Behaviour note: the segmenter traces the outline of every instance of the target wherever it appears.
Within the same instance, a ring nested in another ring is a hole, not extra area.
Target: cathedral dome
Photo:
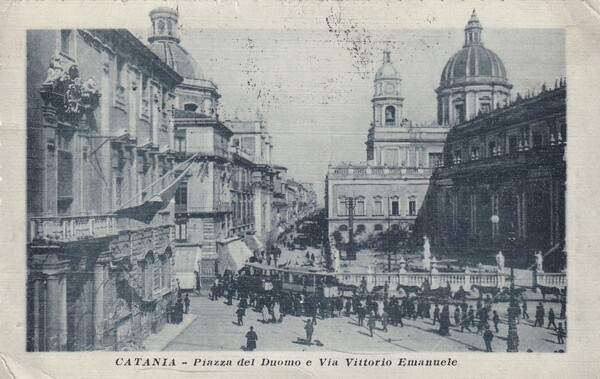
[[[148,40],[150,44],[149,48],[155,54],[164,62],[176,71],[180,75],[185,78],[194,79],[205,79],[199,65],[195,60],[184,48],[179,45],[180,40],[178,32],[178,14],[177,10],[166,7],[159,7],[150,12],[150,16],[152,23],[152,33]]]
[[[490,84],[495,83],[508,85],[507,73],[504,65],[501,59],[492,51],[484,47],[481,38],[481,34],[482,28],[476,15],[474,10],[465,29],[465,43],[463,48],[451,57],[443,69],[440,81],[440,88],[452,87],[453,85],[474,84]]]
[[[401,79],[400,72],[393,64],[391,61],[391,54],[387,49],[384,53],[384,60],[382,66],[378,70],[375,75],[375,79]]]
[[[151,51],[155,54],[164,62],[176,71],[180,75],[185,78],[196,79],[205,79],[199,65],[193,57],[182,47],[175,41],[170,40],[154,40],[149,47]]]

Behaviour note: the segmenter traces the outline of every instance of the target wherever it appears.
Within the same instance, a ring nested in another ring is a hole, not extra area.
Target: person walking
[[[467,312],[463,312],[461,315],[461,333],[463,333],[465,328],[470,332],[472,332],[470,328],[470,324],[471,322],[470,317]]]
[[[498,315],[496,310],[494,310],[492,320],[494,324],[495,332],[497,333],[499,332],[498,325],[500,321],[499,315]]]
[[[345,304],[345,306],[346,316],[349,317],[351,313],[351,301],[349,300],[347,300]]]
[[[455,324],[457,327],[460,326],[460,318],[461,320],[460,313],[460,309],[457,305],[455,308],[454,314],[454,318]]]
[[[553,330],[556,330],[557,328],[555,322],[555,314],[552,308],[551,307],[548,313],[548,324],[547,329],[550,329],[551,324],[553,326]]]
[[[261,311],[262,317],[262,319],[264,323],[268,323],[270,320],[269,314],[269,310],[266,304],[263,304]]]
[[[533,326],[535,327],[539,325],[541,327],[545,326],[544,325],[544,319],[545,313],[544,308],[541,301],[538,306],[536,308],[535,321]]]
[[[563,330],[562,322],[560,322],[558,323],[558,327],[556,330],[558,342],[558,344],[564,344],[564,338],[566,335],[566,333],[564,329]]]
[[[468,315],[468,320],[470,324],[470,326],[475,326],[475,312],[472,305],[469,306]]]
[[[373,331],[375,327],[375,318],[373,314],[371,313],[369,316],[368,322],[367,322],[371,338],[372,336],[373,338]]]
[[[386,310],[384,310],[381,316],[382,329],[384,332],[388,332],[387,326],[389,322],[389,316]]]
[[[253,326],[250,326],[249,330],[246,334],[247,343],[246,344],[246,350],[248,351],[252,351],[256,349],[257,347],[257,343],[258,337],[254,330]]]
[[[366,315],[366,311],[365,310],[362,306],[363,305],[359,303],[357,310],[358,324],[359,326],[363,326],[364,320]]]
[[[238,309],[236,311],[238,326],[243,326],[243,318],[245,314],[245,310],[244,307],[238,307]]]
[[[437,320],[439,323],[440,319],[440,312],[439,305],[437,304],[435,304],[435,308],[433,314],[433,325],[435,325]]]
[[[483,337],[486,349],[486,352],[492,352],[492,348],[491,344],[494,337],[494,336],[490,329],[489,330],[489,326],[486,326],[486,329],[484,333],[483,332]]]
[[[566,317],[566,301],[567,300],[563,299],[561,301],[561,307],[560,314],[559,318],[561,319],[565,319]]]
[[[529,314],[527,312],[527,302],[524,298],[522,305],[522,318],[525,319],[529,319]]]
[[[190,303],[189,294],[186,293],[184,299],[184,307],[185,305],[184,312],[186,314],[188,314]]]
[[[304,327],[306,335],[306,342],[309,347],[311,345],[312,337],[314,331],[314,327],[311,319],[307,319],[306,323]]]

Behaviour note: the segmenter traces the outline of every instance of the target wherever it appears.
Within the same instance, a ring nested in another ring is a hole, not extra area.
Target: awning
[[[221,275],[227,270],[236,273],[243,268],[248,259],[254,256],[252,252],[240,238],[223,243],[221,247],[218,264],[219,272]]]
[[[176,273],[174,277],[178,278],[181,289],[196,289],[196,273],[199,268],[199,262],[202,255],[200,246],[194,245],[191,246],[177,246],[175,249],[175,264],[173,268]]]
[[[256,234],[249,234],[245,236],[244,241],[248,247],[252,252],[256,252],[260,253],[260,252],[265,250],[264,248],[264,244],[261,242]]]

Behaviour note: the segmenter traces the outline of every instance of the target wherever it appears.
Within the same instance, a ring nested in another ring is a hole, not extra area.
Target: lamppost
[[[507,352],[518,352],[519,337],[517,331],[517,324],[519,308],[515,294],[514,281],[514,260],[516,259],[515,254],[515,237],[510,235],[507,238],[511,259],[512,257],[510,280],[511,280],[509,296],[509,306],[507,310],[508,316],[508,323],[507,348]],[[497,231],[497,227],[500,219],[497,215],[493,215],[490,220],[494,225],[494,235]]]
[[[354,210],[356,207],[356,203],[354,197],[349,197],[345,205],[348,210],[348,216],[349,218],[348,223],[349,241],[347,251],[347,255],[349,260],[355,260],[356,258],[354,248],[353,224]]]

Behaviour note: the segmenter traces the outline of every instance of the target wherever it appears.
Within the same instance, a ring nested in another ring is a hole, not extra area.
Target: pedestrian
[[[489,330],[489,326],[486,326],[486,329],[484,333],[483,332],[483,337],[486,349],[486,352],[492,352],[492,348],[491,344],[494,337],[494,336],[490,329]]]
[[[387,326],[389,322],[389,317],[388,313],[384,310],[381,316],[382,329],[384,332],[388,332]]]
[[[183,302],[181,298],[178,298],[176,305],[176,311],[177,317],[176,315],[177,324],[179,324],[181,323],[183,319],[183,315],[184,307]]]
[[[522,318],[525,319],[529,319],[529,314],[527,312],[527,302],[524,298],[523,300],[522,307]]]
[[[250,326],[249,330],[246,334],[247,343],[246,344],[246,349],[247,351],[251,351],[256,350],[258,337],[254,330],[253,326]]]
[[[169,301],[167,304],[166,308],[167,322],[168,323],[174,323],[173,320],[173,306],[172,301]]]
[[[227,305],[232,305],[233,293],[233,287],[229,287],[227,290]]]
[[[540,302],[538,306],[536,308],[535,321],[533,326],[535,327],[539,325],[541,327],[545,326],[544,325],[544,319],[545,313],[544,308],[542,302]]]
[[[245,309],[242,307],[238,307],[238,308],[236,311],[237,318],[238,322],[238,326],[243,326],[243,318],[245,314]]]
[[[559,321],[557,330],[556,331],[559,345],[560,344],[564,344],[564,338],[566,335],[566,333],[564,329],[563,330],[562,322],[560,322]]]
[[[270,320],[269,314],[269,310],[266,304],[263,304],[262,309],[261,307],[262,318],[264,323],[268,323]]]
[[[548,324],[547,329],[549,329],[551,325],[553,326],[553,330],[556,330],[557,328],[555,322],[555,314],[552,308],[551,307],[548,313]]]
[[[362,304],[359,303],[357,310],[358,324],[359,326],[363,326],[363,323],[365,318],[366,312],[364,308],[363,309]]]
[[[560,319],[565,319],[566,317],[566,300],[563,298],[561,301]]]
[[[311,319],[307,319],[306,323],[304,327],[306,334],[306,341],[307,345],[311,346],[312,336],[314,331],[314,327]]]
[[[470,325],[471,322],[470,317],[467,312],[462,312],[461,317],[461,333],[464,332],[465,327],[469,332],[471,332]]]
[[[494,310],[493,313],[492,321],[493,321],[495,329],[496,334],[497,333],[499,332],[498,325],[500,321],[499,315],[498,315],[496,310]]]
[[[446,303],[441,310],[439,323],[440,325],[439,334],[443,336],[447,336],[450,335],[449,331],[450,323],[451,325],[450,318],[450,314],[449,307]]]
[[[454,315],[455,325],[458,327],[460,324],[460,310],[458,306],[455,307]]]
[[[475,312],[472,305],[469,306],[468,315],[468,320],[470,324],[470,326],[475,326]]]
[[[282,315],[280,309],[280,305],[278,301],[275,301],[273,307],[273,322],[276,323],[281,323],[282,321]]]
[[[437,320],[439,323],[440,319],[440,312],[439,305],[437,304],[435,304],[435,308],[433,314],[433,325],[435,325]]]
[[[368,322],[367,322],[371,338],[372,336],[373,338],[373,330],[375,327],[375,316],[371,313],[369,316]]]
[[[345,304],[345,309],[346,315],[348,318],[351,314],[351,304],[350,300],[347,300]]]
[[[185,305],[184,312],[186,314],[188,314],[190,303],[189,294],[186,293],[184,299],[184,307]]]

